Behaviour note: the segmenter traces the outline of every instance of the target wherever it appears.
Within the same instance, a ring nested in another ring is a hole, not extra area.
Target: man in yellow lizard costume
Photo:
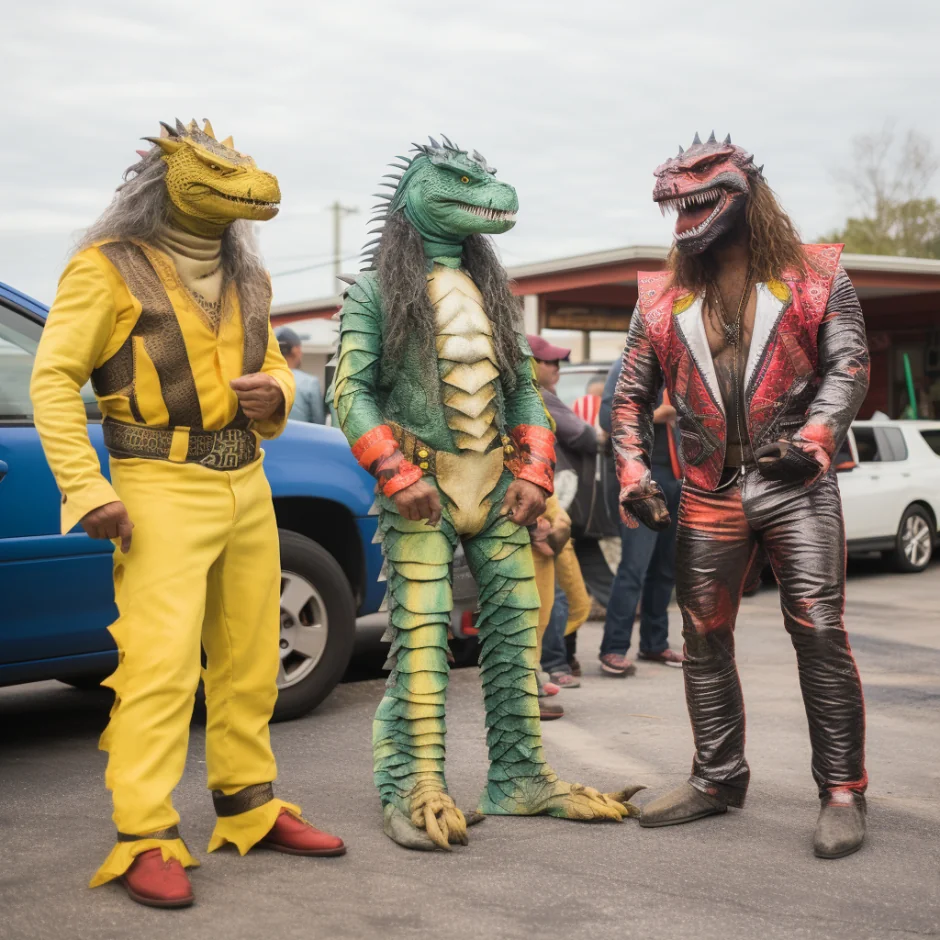
[[[280,564],[274,509],[258,443],[281,433],[294,397],[294,382],[269,325],[270,283],[254,244],[250,222],[274,217],[280,200],[278,182],[227,141],[217,142],[211,124],[164,126],[128,173],[111,205],[86,234],[63,274],[39,348],[31,388],[37,428],[62,495],[62,532],[80,523],[90,536],[115,540],[114,579],[119,618],[110,628],[119,650],[119,667],[105,683],[116,692],[114,707],[99,746],[109,753],[106,784],[113,794],[116,845],[92,880],[92,887],[120,877],[134,900],[157,907],[183,907],[194,901],[186,868],[197,865],[180,836],[171,795],[184,770],[193,702],[200,676],[200,649],[206,650],[206,765],[218,819],[208,851],[232,842],[242,854],[257,844],[294,854],[335,855],[346,851],[341,840],[313,828],[300,817],[300,808],[272,796],[276,768],[267,727],[277,696]],[[90,377],[101,408],[113,482],[104,477],[88,437],[80,389]]]

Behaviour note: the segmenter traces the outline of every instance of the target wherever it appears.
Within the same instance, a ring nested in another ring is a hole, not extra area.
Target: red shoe
[[[164,862],[161,848],[155,848],[139,854],[122,877],[122,881],[130,898],[143,905],[160,908],[179,908],[191,906],[194,902],[191,883],[185,869],[179,861],[174,859]]]
[[[292,813],[283,807],[273,827],[259,845],[266,848],[289,854],[308,856],[339,856],[346,854],[346,847],[341,839],[320,831],[310,824]]]

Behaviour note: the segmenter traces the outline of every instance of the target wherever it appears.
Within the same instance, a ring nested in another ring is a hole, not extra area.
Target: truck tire
[[[295,532],[279,529],[281,568],[281,668],[278,675],[278,697],[272,721],[284,721],[301,717],[319,705],[340,681],[350,661],[354,646],[356,622],[356,609],[353,593],[342,569],[332,555],[316,542]],[[97,690],[106,675],[92,674],[59,677],[59,681],[83,691]]]
[[[278,677],[278,698],[272,721],[284,721],[301,717],[319,705],[340,681],[352,656],[355,638],[356,608],[352,590],[342,569],[332,555],[316,542],[295,532],[279,529],[281,560],[281,667]]]
[[[936,534],[933,521],[928,511],[922,505],[912,504],[905,511],[901,519],[895,541],[895,547],[890,554],[895,567],[899,572],[914,573],[924,571],[930,563]]]

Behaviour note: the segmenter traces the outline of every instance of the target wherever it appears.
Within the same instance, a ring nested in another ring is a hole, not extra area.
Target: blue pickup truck
[[[111,575],[111,542],[89,539],[79,527],[66,535],[59,534],[59,493],[44,457],[34,424],[28,391],[33,359],[48,308],[0,283],[0,686],[53,678],[81,688],[92,687],[115,668],[116,654],[107,626],[115,619]],[[377,611],[386,585],[378,580],[382,560],[379,547],[372,542],[377,520],[369,514],[375,482],[357,465],[342,434],[336,429],[290,422],[281,438],[265,443],[265,469],[271,483],[281,539],[281,665],[276,719],[296,718],[318,705],[341,679],[353,651],[356,617]],[[91,440],[108,472],[99,415],[90,387],[85,396]]]

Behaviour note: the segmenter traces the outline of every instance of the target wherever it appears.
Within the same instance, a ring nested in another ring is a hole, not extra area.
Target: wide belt
[[[188,431],[187,450],[182,462],[195,463],[208,468],[227,471],[238,469],[253,462],[258,456],[257,440],[252,432],[238,428],[227,428],[214,431],[192,429]],[[127,424],[108,418],[103,421],[104,442],[111,456],[117,459],[137,458],[169,460],[176,430],[172,428],[157,428]]]
[[[400,449],[404,458],[418,467],[427,474],[434,475],[436,470],[436,450],[425,443],[410,431],[393,422],[387,422]],[[492,441],[485,452],[502,447],[503,443],[510,443],[508,438],[501,439],[497,435]]]

